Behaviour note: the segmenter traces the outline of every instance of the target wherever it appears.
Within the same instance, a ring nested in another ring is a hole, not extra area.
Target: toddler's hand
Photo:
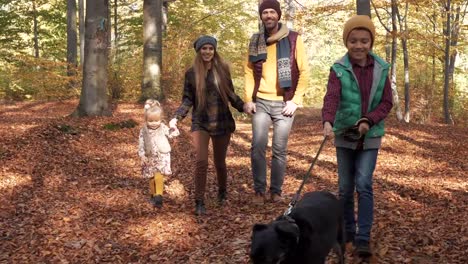
[[[176,137],[180,135],[179,129],[176,127],[170,127],[169,132],[171,138],[174,137]]]

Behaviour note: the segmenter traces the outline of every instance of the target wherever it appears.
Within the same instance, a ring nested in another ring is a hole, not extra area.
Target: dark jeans
[[[227,174],[226,159],[227,149],[230,142],[231,134],[228,134],[220,136],[211,136],[205,131],[194,131],[192,134],[193,145],[195,150],[196,156],[195,173],[194,177],[195,185],[195,200],[203,200],[206,188],[208,161],[208,148],[210,139],[212,140],[214,165],[216,170],[218,186],[219,190],[226,190],[227,184]]]
[[[360,240],[369,241],[373,220],[373,208],[374,204],[373,195],[373,173],[375,169],[378,153],[378,149],[356,150],[338,147],[336,150],[338,166],[339,184],[339,195],[343,202],[344,208],[345,228],[346,232],[355,234],[355,240]],[[354,192],[355,188],[358,195],[358,203],[357,222],[354,213]]]
[[[286,166],[288,137],[294,120],[294,116],[290,117],[285,116],[281,113],[284,107],[284,101],[273,101],[257,99],[256,104],[256,112],[252,118],[252,133],[253,135],[251,151],[251,158],[254,187],[254,191],[265,194],[267,169],[266,152],[269,134],[269,128],[273,123],[272,148],[271,175],[270,193],[281,194]]]

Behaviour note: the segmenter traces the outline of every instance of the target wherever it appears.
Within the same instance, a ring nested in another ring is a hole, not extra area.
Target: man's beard
[[[264,22],[265,29],[268,31],[271,31],[275,29],[276,27],[277,29],[278,23],[279,22],[271,21],[266,21],[270,23],[266,23]]]

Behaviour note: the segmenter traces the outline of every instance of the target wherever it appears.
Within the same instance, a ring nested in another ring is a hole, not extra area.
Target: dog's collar
[[[296,238],[296,246],[299,243],[300,235],[299,236],[300,232],[300,229],[295,220],[295,219],[288,215],[284,215],[279,218],[279,219],[286,220],[288,223],[293,225],[296,226],[299,232],[298,236]]]
[[[295,219],[294,219],[288,215],[284,215],[282,218],[288,221],[288,222],[292,224],[296,224],[296,223]]]

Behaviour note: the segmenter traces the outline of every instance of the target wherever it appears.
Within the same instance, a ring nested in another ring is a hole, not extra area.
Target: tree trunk
[[[409,62],[407,42],[408,31],[407,22],[407,17],[409,5],[407,1],[405,8],[405,14],[403,18],[399,14],[398,6],[396,11],[398,16],[399,26],[400,24],[401,39],[403,55],[404,68],[405,98],[405,108],[404,121],[409,124],[410,120],[410,89],[409,66]]]
[[[143,7],[143,38],[144,43],[143,58],[143,70],[142,91],[140,101],[143,101],[149,98],[154,98],[160,100],[163,98],[163,92],[160,84],[162,64],[162,0],[144,0]]]
[[[451,0],[447,0],[445,8],[446,21],[444,29],[445,42],[444,61],[444,87],[443,94],[444,94],[443,98],[444,120],[446,124],[453,124],[450,112],[449,101],[450,74],[449,72],[450,60],[450,46],[451,40],[450,36],[451,32],[451,14],[450,16],[451,8]]]
[[[450,90],[454,92],[455,87],[454,78],[454,72],[455,64],[458,53],[457,44],[458,46],[458,40],[460,29],[460,7],[459,5],[456,9],[456,10],[454,15],[452,15],[453,23],[450,34],[451,36],[450,47],[451,45],[452,51],[450,55],[450,61],[448,70],[449,74],[449,108],[451,112],[453,109],[453,105],[454,97],[453,93],[451,94],[450,95]],[[450,120],[451,124],[454,124],[454,121],[450,115]]]
[[[83,71],[83,85],[79,104],[77,109],[74,114],[80,116],[95,116],[110,115],[107,99],[107,77],[108,55],[108,31],[106,18],[108,17],[109,9],[109,0],[87,0],[86,5],[87,9],[85,23],[85,51]]]
[[[371,17],[370,4],[370,0],[356,0],[357,11],[357,15],[367,15],[370,17]]]
[[[76,76],[77,58],[77,26],[76,15],[77,11],[76,0],[67,0],[67,76]]]
[[[258,18],[258,29],[260,30],[263,25],[263,23],[261,19],[261,15],[259,15]],[[263,3],[263,0],[258,0],[258,6]]]
[[[392,36],[391,32],[387,31],[386,30],[385,41],[385,50],[386,60],[388,63],[391,59],[392,43]],[[390,28],[392,24],[391,16],[390,18],[389,16],[387,23],[387,27]]]
[[[167,28],[168,16],[168,1],[166,0],[164,0],[162,4],[162,32],[163,34],[166,33]]]
[[[80,66],[82,67],[84,63],[84,55],[85,35],[85,28],[84,9],[84,0],[78,0],[79,12],[79,32],[80,52]]]
[[[109,9],[107,13],[106,22],[107,23],[106,27],[108,32],[107,31],[108,43],[108,48],[111,49],[112,47],[112,20],[111,13],[112,9],[110,7],[110,0],[108,0],[109,5]]]
[[[118,19],[118,1],[116,0],[114,0],[114,48],[116,56],[117,58],[118,50],[118,23],[117,25]]]
[[[434,92],[436,87],[436,59],[437,57],[436,52],[436,48],[432,45],[431,52],[431,83],[428,87],[429,91],[427,93],[428,95],[426,105],[426,120],[430,120],[432,117],[433,104],[432,104],[434,96]],[[432,33],[431,31],[432,38],[432,42],[436,44],[436,39],[437,29],[436,24],[437,18],[437,14],[435,10],[434,9],[432,16]],[[426,43],[428,42],[426,39]],[[425,45],[428,46],[428,44]]]
[[[397,50],[397,21],[396,13],[397,5],[396,0],[392,0],[391,12],[392,16],[392,37],[391,72],[391,84],[393,99],[393,101],[396,111],[397,118],[400,122],[403,118],[401,109],[399,105],[399,100],[397,88],[396,66]]]
[[[38,16],[36,8],[36,1],[34,0],[32,1],[33,7],[33,13],[32,11],[33,19],[33,30],[34,38],[33,36],[34,44],[34,56],[35,58],[39,58],[39,47],[38,40],[39,36],[38,29],[38,20],[37,16]]]
[[[292,0],[286,0],[286,16],[285,14],[286,26],[289,28],[293,28],[294,24],[295,6],[294,1]]]

